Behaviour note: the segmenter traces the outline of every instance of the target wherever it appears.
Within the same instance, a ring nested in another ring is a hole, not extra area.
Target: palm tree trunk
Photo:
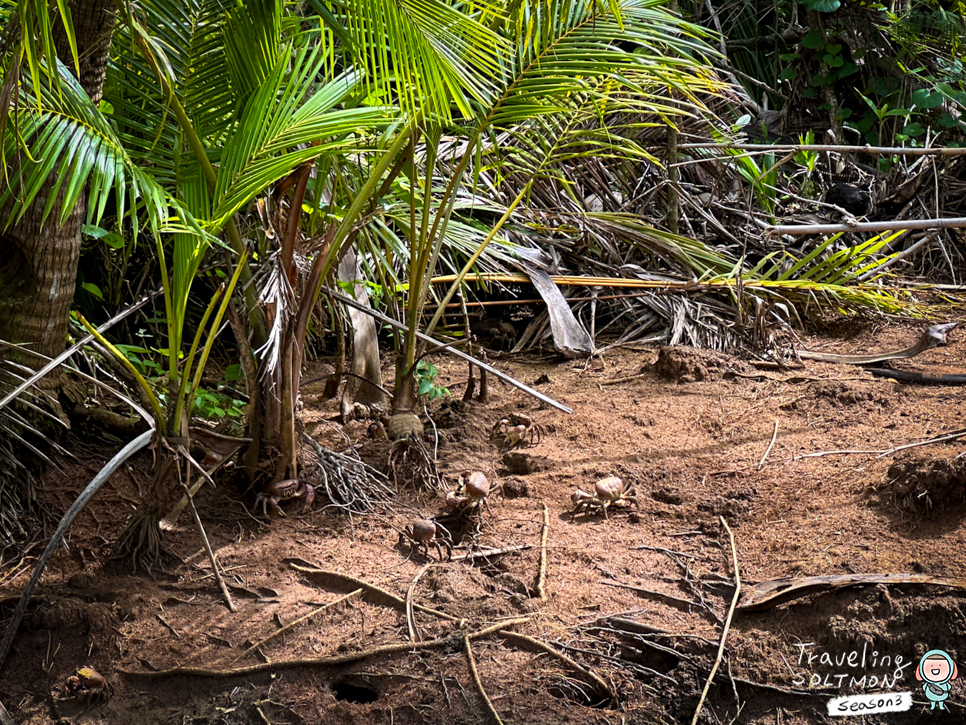
[[[27,344],[34,350],[48,356],[59,354],[66,348],[68,315],[74,294],[81,243],[81,227],[86,211],[86,200],[82,197],[63,225],[59,224],[60,203],[56,203],[45,225],[41,220],[47,196],[57,177],[53,173],[22,218],[0,232],[0,246],[3,250],[3,258],[0,262],[0,289],[9,290],[0,300],[0,339]],[[95,103],[100,100],[107,65],[116,9],[112,0],[72,0],[70,4],[80,64],[80,83]],[[60,58],[75,73],[68,44],[62,26],[54,29],[54,38]],[[9,207],[0,211],[0,217],[5,221],[10,215]],[[37,360],[31,356],[23,359],[24,364],[33,365]],[[48,387],[56,387],[55,377],[47,383]]]

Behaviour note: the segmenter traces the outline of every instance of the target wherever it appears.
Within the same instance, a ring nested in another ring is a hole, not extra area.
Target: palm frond
[[[237,102],[240,106],[267,81],[277,63],[280,46],[283,0],[267,0],[258,2],[250,2],[243,6],[238,6],[228,13],[224,31],[224,49],[228,68],[231,74]]]
[[[197,135],[214,150],[222,140],[236,112],[235,85],[226,63],[225,20],[227,12],[235,4],[229,0],[189,0],[183,3],[169,3],[150,0],[139,7],[141,28],[151,40],[153,50],[167,76],[167,82],[186,110]],[[164,187],[173,190],[197,173],[197,160],[182,132],[149,64],[139,53],[122,53],[112,60],[105,83],[104,100],[112,108],[111,117],[132,157]],[[135,45],[131,27],[122,27],[115,42],[117,48]]]
[[[327,6],[332,14],[339,16],[353,42],[352,48],[360,68],[364,70],[371,88],[380,92],[387,98],[397,97],[401,106],[412,114],[421,111],[434,118],[449,119],[452,103],[467,117],[473,115],[473,102],[487,104],[495,96],[501,84],[503,68],[499,58],[509,49],[506,41],[472,14],[443,0],[335,0]],[[486,15],[499,14],[497,4],[482,1],[474,4]]]
[[[704,40],[711,36],[706,30],[682,20],[663,8],[664,0],[620,0],[618,14],[612,6],[584,0],[531,0],[522,3],[514,18],[513,37],[517,38],[514,54],[507,59],[503,92],[489,110],[489,123],[504,128],[539,114],[568,110],[560,101],[575,93],[600,91],[599,79],[611,79],[639,94],[638,108],[647,111],[654,102],[653,90],[658,87],[674,89],[684,99],[697,103],[698,94],[722,88],[704,59],[717,54]]]
[[[327,62],[324,50],[301,47],[290,59],[287,52],[282,52],[271,75],[248,103],[240,122],[226,142],[219,169],[211,221],[218,229],[232,215],[273,182],[291,173],[301,164],[333,151],[346,151],[359,143],[352,138],[355,133],[385,121],[385,111],[378,108],[341,109],[337,108],[355,89],[360,79],[356,73],[349,71],[317,87],[318,74]]]
[[[143,208],[155,232],[167,221],[168,202],[162,188],[132,160],[111,125],[59,60],[60,91],[44,86],[37,92],[28,82],[22,92],[17,129],[7,126],[3,140],[5,157],[13,159],[22,144],[29,154],[0,197],[0,204],[11,202],[11,220],[20,219],[34,201],[51,173],[57,173],[57,180],[44,200],[43,221],[48,218],[57,199],[61,198],[60,223],[64,223],[89,182],[88,223],[97,223],[110,197],[116,202],[118,218],[125,215],[125,202],[132,211],[136,205]],[[138,220],[131,214],[136,229]]]

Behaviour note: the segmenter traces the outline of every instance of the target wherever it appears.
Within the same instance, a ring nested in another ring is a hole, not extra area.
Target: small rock
[[[502,488],[504,497],[510,499],[529,497],[530,494],[528,482],[521,479],[512,478],[503,482]]]

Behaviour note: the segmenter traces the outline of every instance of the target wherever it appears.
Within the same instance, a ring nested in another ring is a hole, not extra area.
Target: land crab
[[[429,559],[429,545],[435,545],[441,563],[443,559],[441,544],[447,551],[447,560],[452,559],[452,538],[448,530],[437,522],[430,519],[419,519],[407,525],[399,534],[399,543],[401,547],[405,540],[411,543],[411,551],[415,549],[425,552],[425,556]]]
[[[445,501],[448,510],[458,513],[474,511],[486,504],[487,497],[491,489],[491,485],[485,474],[479,471],[463,471],[458,480],[458,485],[456,489],[447,493]]]
[[[84,703],[89,705],[92,700],[107,700],[113,692],[113,688],[104,676],[90,666],[77,669],[74,675],[67,678],[66,683],[67,689],[70,693],[79,697]]]
[[[573,516],[583,513],[588,513],[595,509],[601,511],[605,519],[609,518],[607,512],[612,505],[621,508],[627,506],[630,501],[639,509],[639,504],[635,489],[629,482],[625,483],[620,477],[610,476],[599,480],[595,484],[595,493],[591,494],[579,488],[570,496],[574,505]]]
[[[294,499],[303,499],[305,509],[310,508],[315,498],[314,487],[297,479],[288,479],[271,484],[257,495],[255,505],[255,511],[261,504],[263,515],[268,516],[268,506],[274,511],[284,516],[285,515],[280,506],[279,502]]]
[[[521,413],[511,413],[497,421],[491,431],[491,438],[497,440],[502,448],[512,449],[519,447],[530,447],[538,444],[543,439],[545,431],[544,427],[538,424],[528,415]]]

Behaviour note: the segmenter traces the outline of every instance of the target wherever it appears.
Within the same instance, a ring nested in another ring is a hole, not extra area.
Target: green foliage
[[[794,22],[789,3],[774,3],[774,10],[760,17],[775,19],[774,27],[765,25],[757,18],[725,27],[725,34],[736,48],[731,58],[738,68],[768,86],[778,77],[785,95],[772,97],[770,107],[780,108],[786,102],[794,113],[801,98],[815,103],[817,108],[830,111],[828,95],[833,95],[843,126],[857,132],[866,144],[890,146],[918,146],[928,134],[939,144],[959,145],[966,140],[966,105],[958,95],[966,91],[963,62],[966,33],[966,3],[917,0],[902,4],[855,0],[843,11],[836,0],[807,0],[807,8],[821,12],[819,27],[812,27],[794,44],[786,44],[777,55],[750,41],[782,30]],[[757,85],[746,85],[751,96],[762,93]]]
[[[214,391],[199,387],[194,399],[192,412],[207,420],[218,423],[227,419],[233,421],[236,428],[243,419],[245,414],[245,404],[240,400],[220,391]]]
[[[816,186],[814,180],[815,171],[820,158],[819,152],[801,149],[796,152],[792,160],[795,165],[799,166],[800,170],[793,175],[793,180],[800,176],[799,187],[800,194],[808,198],[813,198],[816,194]],[[804,136],[799,134],[799,145],[815,145],[814,131],[808,130]]]
[[[755,295],[781,301],[789,310],[802,319],[831,308],[843,313],[863,309],[872,309],[884,313],[918,312],[918,307],[908,294],[898,293],[881,285],[885,266],[899,252],[883,253],[904,232],[900,231],[874,237],[852,246],[841,246],[841,234],[832,235],[801,258],[786,250],[768,255],[751,270],[740,272],[736,269],[730,278],[741,275],[741,289]]]
[[[415,371],[415,377],[417,385],[417,395],[427,395],[430,401],[450,396],[450,391],[446,388],[439,385],[436,381],[439,371],[434,365],[424,359],[420,359],[416,364]]]
[[[140,374],[146,378],[159,376],[163,374],[163,369],[153,358],[160,351],[153,351],[142,346],[123,344],[118,343],[114,345],[134,367]]]
[[[806,3],[809,9],[824,13],[831,13],[839,8],[841,4],[840,0],[806,0]]]

